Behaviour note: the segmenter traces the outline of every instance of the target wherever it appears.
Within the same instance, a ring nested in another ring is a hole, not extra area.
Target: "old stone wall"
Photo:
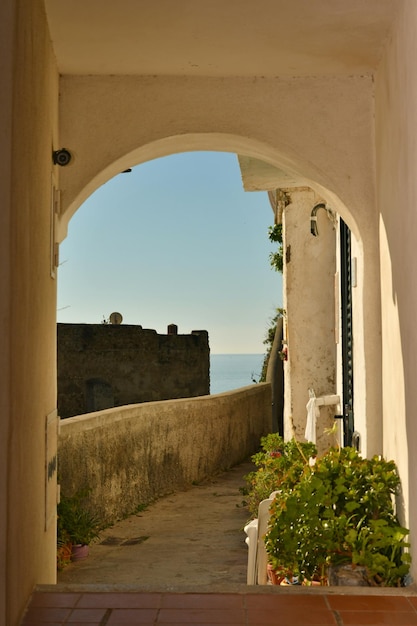
[[[109,524],[135,511],[139,507],[161,496],[186,487],[218,472],[229,468],[246,459],[259,449],[260,437],[271,431],[271,387],[269,383],[261,383],[230,392],[197,398],[148,403],[132,406],[116,408],[64,420],[61,424],[59,444],[59,474],[62,494],[70,496],[83,489],[90,489],[90,503],[103,522]]]
[[[209,348],[207,331],[194,331],[187,335],[170,334],[162,335],[155,331],[132,325],[94,324],[57,324],[58,378],[58,414],[63,418],[124,405],[161,400],[209,395]]]

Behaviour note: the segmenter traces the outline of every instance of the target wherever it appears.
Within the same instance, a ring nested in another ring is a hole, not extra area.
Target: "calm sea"
[[[257,382],[261,373],[264,354],[210,354],[210,394],[220,393],[252,384],[254,378]]]

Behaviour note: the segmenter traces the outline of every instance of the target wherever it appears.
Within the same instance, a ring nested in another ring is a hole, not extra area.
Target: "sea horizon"
[[[210,353],[210,394],[212,395],[228,391],[253,384],[258,382],[263,366],[264,353]]]

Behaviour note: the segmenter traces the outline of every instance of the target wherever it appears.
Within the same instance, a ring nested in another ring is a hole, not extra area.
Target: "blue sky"
[[[67,237],[60,246],[60,264],[58,274],[58,322],[99,323],[114,311],[121,312],[125,324],[139,324],[165,334],[168,323],[177,323],[179,334],[201,329],[208,330],[211,353],[263,353],[265,333],[276,307],[282,306],[282,278],[269,266],[269,254],[276,248],[268,241],[268,226],[273,223],[273,215],[266,192],[244,192],[237,159],[234,154],[213,152],[194,152],[173,155],[137,166],[128,174],[120,174],[97,190],[80,208],[70,222]]]

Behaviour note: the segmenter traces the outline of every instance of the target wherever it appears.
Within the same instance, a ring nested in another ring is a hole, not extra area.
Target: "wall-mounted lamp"
[[[327,216],[332,222],[335,228],[336,224],[336,214],[324,203],[319,203],[315,205],[311,212],[310,221],[310,231],[313,236],[318,236],[319,232],[318,233],[317,218],[317,213],[319,209],[325,209]]]
[[[55,151],[54,150],[52,155],[53,161],[53,163],[60,166],[66,166],[70,163],[72,159],[72,155],[71,154],[67,149],[63,148]]]

